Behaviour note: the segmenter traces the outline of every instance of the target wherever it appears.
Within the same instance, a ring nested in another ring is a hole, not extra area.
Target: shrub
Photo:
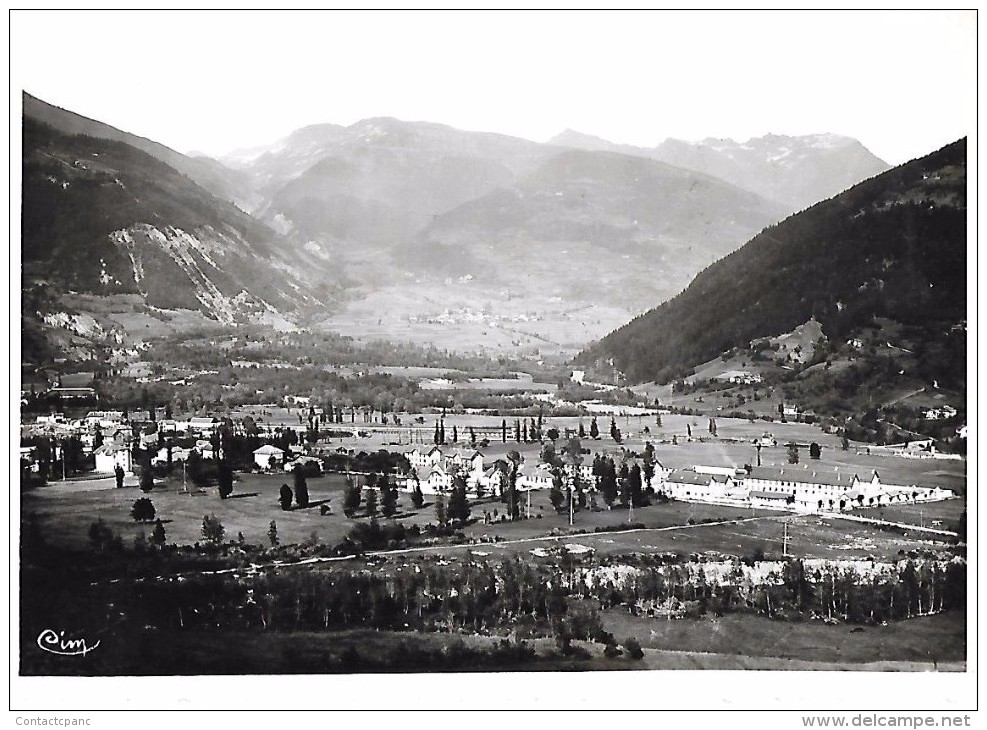
[[[220,520],[213,515],[203,516],[201,531],[202,537],[214,544],[218,545],[222,540],[225,533],[225,529]]]
[[[149,498],[144,497],[136,500],[133,505],[131,511],[131,516],[134,521],[141,522],[149,522],[155,519],[155,509],[152,502]]]
[[[293,498],[293,490],[286,484],[282,484],[280,490],[279,503],[282,510],[287,511],[291,509]]]
[[[639,660],[643,658],[644,654],[643,650],[639,642],[634,637],[630,637],[625,640],[623,645],[631,659],[635,660]]]
[[[166,534],[165,529],[160,519],[157,519],[153,530],[151,540],[153,544],[159,547],[164,547],[166,540]]]

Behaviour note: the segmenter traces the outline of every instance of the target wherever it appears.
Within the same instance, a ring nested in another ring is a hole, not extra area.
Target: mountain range
[[[889,166],[874,155],[855,139],[833,134],[820,134],[797,137],[771,134],[742,143],[729,139],[706,139],[696,143],[670,138],[653,149],[617,144],[569,129],[552,139],[550,143],[584,150],[609,151],[651,159],[716,177],[762,196],[793,212],[835,195],[862,180],[887,170]]]
[[[569,132],[545,145],[499,134],[467,132],[436,124],[375,117],[347,126],[323,124],[306,127],[271,145],[219,159],[184,155],[157,143],[58,108],[24,94],[24,124],[22,244],[25,282],[44,283],[52,293],[71,291],[97,296],[135,295],[143,305],[163,310],[193,310],[217,322],[276,321],[285,326],[320,326],[360,336],[425,339],[460,349],[545,348],[570,352],[684,288],[696,273],[802,205],[806,196],[829,195],[886,167],[856,142],[842,138],[767,138],[737,145],[703,143],[683,152],[669,141],[654,150],[616,146]],[[417,323],[443,317],[441,330]]]

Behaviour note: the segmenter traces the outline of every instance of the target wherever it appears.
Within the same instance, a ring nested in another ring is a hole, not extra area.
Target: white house
[[[479,484],[483,484],[485,480],[483,455],[474,449],[453,449],[446,454],[438,445],[426,448],[417,448],[405,453],[414,473],[403,481],[407,488],[412,489],[416,483],[421,484],[423,492],[427,486],[440,491],[451,488],[453,475],[457,473],[466,479],[468,486],[474,488]]]
[[[257,449],[253,453],[255,463],[259,468],[264,469],[271,468],[272,462],[276,467],[284,463],[284,451],[278,447],[268,444]]]
[[[213,445],[210,441],[200,439],[196,441],[195,448],[203,459],[216,459],[216,454]]]
[[[436,465],[442,463],[443,457],[442,450],[437,446],[430,447],[417,447],[411,451],[404,454],[413,468],[427,470]]]
[[[85,416],[84,420],[87,425],[99,425],[102,429],[110,428],[118,424],[123,421],[122,411],[91,411]]]
[[[553,475],[550,468],[545,464],[541,464],[534,466],[527,464],[521,464],[518,470],[516,483],[518,488],[523,490],[534,489],[547,489],[551,488],[553,481]]]
[[[453,483],[453,473],[442,464],[437,464],[428,469],[412,469],[413,473],[410,477],[412,481],[412,487],[415,482],[421,487],[423,493],[427,493],[434,494],[446,492],[452,489]]]
[[[449,453],[444,459],[445,463],[462,471],[468,480],[475,480],[483,476],[484,458],[479,451],[467,449],[468,450],[457,449]]]
[[[118,465],[123,468],[125,473],[132,473],[132,457],[130,449],[125,445],[113,442],[106,442],[94,451],[95,462],[95,468],[97,472],[106,473],[113,473]]]

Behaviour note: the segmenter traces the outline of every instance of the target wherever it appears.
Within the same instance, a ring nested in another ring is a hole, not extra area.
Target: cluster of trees
[[[34,447],[34,456],[39,468],[36,476],[41,482],[60,480],[64,477],[72,477],[95,468],[93,456],[85,456],[82,440],[75,436],[59,439],[52,437],[36,435],[21,439],[21,445]]]
[[[256,404],[258,400],[279,403],[291,395],[305,395],[324,408],[327,423],[354,423],[364,418],[367,412],[378,412],[382,415],[404,412],[419,412],[448,408],[460,414],[468,408],[499,412],[519,412],[546,406],[524,390],[495,392],[456,386],[441,390],[421,389],[415,380],[385,373],[361,373],[345,375],[329,372],[320,366],[294,366],[289,370],[278,368],[235,368],[227,362],[213,366],[216,371],[198,375],[180,387],[156,383],[152,400],[158,403],[172,403],[179,412],[205,413],[212,410],[234,408]],[[106,402],[117,404],[133,404],[138,395],[130,379],[112,376],[99,381],[100,396]],[[181,362],[173,352],[167,362]]]
[[[607,507],[611,508],[616,502],[621,506],[645,507],[651,504],[655,494],[650,484],[650,478],[645,475],[646,470],[654,477],[654,468],[653,449],[645,451],[651,456],[645,458],[643,468],[636,463],[629,465],[624,461],[618,469],[613,458],[599,454],[593,459],[592,470],[596,487]]]
[[[565,555],[553,563],[533,564],[517,558],[494,562],[444,563],[424,558],[416,562],[416,570],[376,571],[343,567],[317,571],[265,572],[251,575],[193,574],[181,582],[148,581],[138,584],[128,580],[100,587],[102,599],[117,606],[131,621],[174,628],[243,631],[325,631],[360,627],[422,631],[512,631],[533,636],[554,636],[562,649],[574,637],[615,644],[599,624],[598,611],[618,607],[639,615],[700,615],[745,612],[781,619],[814,617],[868,624],[966,607],[966,564],[962,561],[909,560],[887,565],[881,574],[867,578],[833,564],[812,571],[800,560],[789,560],[762,582],[751,581],[738,563],[731,575],[718,578],[701,563],[663,562],[659,556],[644,557],[634,571],[617,574],[578,564]],[[361,526],[360,538],[369,546],[399,540],[400,523],[382,525],[374,521]],[[633,657],[633,646],[624,645]]]
[[[544,433],[543,429],[544,423],[543,408],[539,405],[537,417],[525,419],[518,418],[514,420],[513,427],[509,427],[507,419],[502,419],[501,430],[501,438],[503,443],[512,440],[517,443],[530,443],[542,441],[544,437],[552,438],[552,430],[557,439],[558,431],[550,428],[548,433]]]
[[[817,617],[859,623],[890,621],[965,607],[967,578],[966,562],[908,559],[899,564],[888,564],[880,575],[865,578],[852,569],[835,564],[811,570],[799,559],[791,559],[782,564],[780,574],[770,573],[763,583],[751,582],[738,563],[732,576],[718,580],[706,572],[701,564],[664,563],[660,558],[650,558],[630,577],[616,585],[612,580],[588,581],[577,586],[579,595],[595,597],[604,608],[616,605],[629,606],[636,612],[660,615],[667,613],[694,615],[754,612],[774,618]]]

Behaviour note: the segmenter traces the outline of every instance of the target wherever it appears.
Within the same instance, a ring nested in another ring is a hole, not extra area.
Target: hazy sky
[[[21,88],[47,101],[186,152],[194,149],[218,156],[235,148],[269,144],[302,126],[326,121],[345,125],[373,115],[440,122],[464,129],[492,131],[543,141],[568,127],[619,142],[653,147],[669,136],[685,139],[833,132],[858,138],[878,156],[896,165],[976,131],[976,16],[974,12],[570,12],[410,12],[319,13],[17,12],[11,16],[12,113],[18,113]]]

